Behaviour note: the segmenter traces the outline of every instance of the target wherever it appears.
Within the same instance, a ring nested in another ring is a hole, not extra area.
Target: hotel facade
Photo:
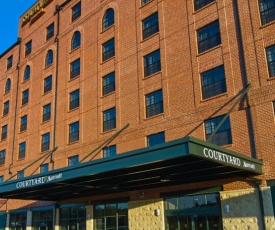
[[[21,15],[19,22],[18,40],[0,56],[0,230],[20,229],[25,230],[168,230],[275,229],[274,213],[275,207],[275,106],[275,0],[197,0],[191,1],[173,0],[39,0]]]

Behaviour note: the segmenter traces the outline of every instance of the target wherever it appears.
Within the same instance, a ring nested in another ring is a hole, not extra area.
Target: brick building
[[[242,0],[196,0],[192,1],[144,0],[39,0],[20,17],[18,40],[0,56],[0,120],[1,124],[0,161],[0,229],[54,229],[133,230],[150,229],[155,230],[275,229],[274,215],[275,199],[274,132],[275,70],[275,0],[246,1]]]

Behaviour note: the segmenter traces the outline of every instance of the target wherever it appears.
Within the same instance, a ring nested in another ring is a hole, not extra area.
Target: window
[[[53,51],[52,50],[48,50],[46,57],[45,63],[45,67],[46,67],[50,66],[53,62]]]
[[[103,156],[104,158],[114,156],[116,155],[116,145],[114,145],[107,147],[103,148]]]
[[[53,230],[54,228],[53,229],[54,217],[53,219],[54,214],[53,209],[47,209],[45,210],[33,210],[32,212],[33,219],[32,217],[33,225],[33,230],[43,230],[41,229],[48,230]]]
[[[68,166],[72,166],[78,164],[79,158],[79,156],[77,155],[73,156],[68,158]]]
[[[29,55],[32,51],[32,40],[31,40],[25,44],[25,56]]]
[[[102,29],[105,30],[110,27],[114,24],[114,10],[112,9],[107,9],[107,10],[103,18],[102,25]]]
[[[144,5],[150,2],[152,0],[141,0],[141,4]]]
[[[71,50],[73,50],[79,47],[80,47],[81,43],[81,35],[79,31],[76,31],[73,36],[72,38],[71,45]]]
[[[163,113],[163,97],[162,90],[157,90],[159,91],[156,91],[146,95],[146,116],[147,118],[158,114]]]
[[[72,21],[74,21],[81,16],[81,2],[79,2],[74,6],[72,8]]]
[[[195,10],[199,10],[201,8],[207,5],[212,2],[214,2],[214,0],[194,0],[194,6]]]
[[[11,68],[13,63],[13,56],[12,54],[9,58],[8,56],[7,63],[7,70]]]
[[[129,229],[128,222],[128,205],[126,202],[120,203],[113,202],[111,203],[103,203],[95,204],[94,207],[94,214],[95,218],[94,223],[94,229],[97,230],[105,230],[112,229],[116,230],[123,229]]]
[[[142,21],[143,33],[143,39],[145,39],[158,32],[159,31],[158,16],[158,12],[155,13],[146,18]]]
[[[40,165],[40,173],[45,173],[49,171],[49,164],[48,163]]]
[[[30,67],[28,64],[25,69],[24,74],[23,80],[25,81],[29,79],[30,79]]]
[[[54,23],[50,24],[46,29],[46,40],[48,40],[54,36]]]
[[[86,210],[85,206],[75,206],[73,207],[61,207],[60,210],[60,229],[78,229],[85,230],[90,228],[86,228]]]
[[[51,116],[51,105],[50,103],[44,106],[43,107],[43,111],[42,122],[46,122],[46,121],[50,120]]]
[[[275,75],[275,45],[271,46],[267,48],[266,49],[267,62],[268,62],[269,77],[274,77]]]
[[[26,225],[27,219],[27,213],[26,211],[24,212],[20,212],[10,213],[10,229],[14,230],[19,229],[25,230],[27,229]],[[19,171],[18,173],[18,179],[19,177]]]
[[[80,59],[78,59],[76,60],[70,64],[70,79],[72,79],[80,75]]]
[[[4,103],[3,116],[4,116],[8,114],[9,112],[9,101],[7,101]]]
[[[26,150],[26,142],[23,142],[19,144],[19,154],[18,158],[21,159],[25,158]]]
[[[221,39],[220,34],[219,23],[220,22],[216,21],[210,24],[209,24],[202,28],[197,31],[198,47],[198,52],[200,53],[212,48],[220,44],[221,44]]]
[[[157,50],[145,56],[144,57],[144,76],[146,77],[151,75],[161,70],[160,54],[160,50]]]
[[[29,99],[29,89],[28,89],[22,92],[22,106],[28,103]]]
[[[9,79],[7,79],[5,87],[5,93],[6,93],[10,92],[11,88],[11,80]]]
[[[1,140],[5,140],[7,137],[7,131],[8,127],[9,126],[6,125],[2,126]]]
[[[275,20],[275,1],[273,0],[260,0],[259,3],[260,10],[261,20],[262,25],[264,25],[274,20]]]
[[[44,79],[44,94],[52,90],[52,76],[48,76],[48,77]]]
[[[71,143],[79,140],[79,122],[75,122],[69,125],[69,143]]]
[[[114,91],[115,91],[115,72],[113,72],[107,75],[102,78],[103,82],[102,87],[103,96],[108,94]]]
[[[23,116],[21,118],[20,132],[22,132],[26,130],[27,130],[27,115]]]
[[[41,152],[46,151],[50,149],[50,133],[47,133],[42,135],[41,146]]]
[[[147,136],[147,146],[151,146],[163,143],[165,142],[165,132],[161,132]]]
[[[0,153],[0,165],[4,165],[5,163],[6,150],[1,150]]]
[[[102,47],[102,61],[105,61],[109,59],[115,55],[114,40],[114,38],[111,39],[103,44]]]
[[[232,142],[231,130],[229,117],[228,116],[222,125],[215,134],[212,139],[211,142],[217,145],[222,145],[231,144]],[[214,118],[204,121],[205,125],[206,139],[210,138],[209,137],[213,132],[224,117],[225,116],[221,116]]]
[[[104,132],[116,128],[116,108],[112,108],[110,109],[109,109],[103,112],[103,130]]]
[[[205,99],[222,93],[226,92],[226,85],[225,76],[224,67],[223,65],[207,71],[201,74],[202,95],[203,99]]]
[[[4,176],[1,175],[0,178],[0,183],[3,183],[4,181]]]
[[[79,88],[78,90],[76,90],[70,93],[70,102],[69,109],[71,110],[79,107],[79,94],[80,96],[79,92]]]

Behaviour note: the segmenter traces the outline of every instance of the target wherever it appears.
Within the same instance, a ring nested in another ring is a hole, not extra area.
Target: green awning
[[[174,185],[223,179],[241,177],[249,177],[262,174],[262,161],[251,158],[243,155],[191,137],[184,138],[161,144],[124,153],[112,157],[100,159],[50,171],[46,173],[29,176],[22,179],[18,179],[4,182],[0,184],[0,198],[35,200],[48,200],[57,201],[66,199],[120,192]]]

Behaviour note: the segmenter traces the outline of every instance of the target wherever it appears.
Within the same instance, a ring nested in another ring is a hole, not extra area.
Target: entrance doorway
[[[219,197],[219,193],[211,193],[213,194],[208,194],[190,195],[178,197],[168,198],[165,200],[166,230],[222,230],[222,222],[220,206]]]

